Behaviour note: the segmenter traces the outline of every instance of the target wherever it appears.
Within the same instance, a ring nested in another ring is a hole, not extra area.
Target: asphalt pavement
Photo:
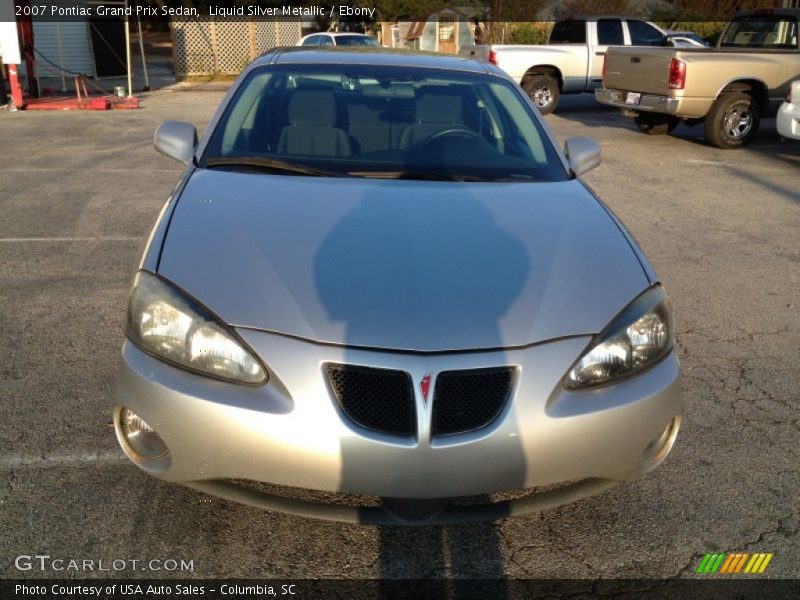
[[[568,97],[547,121],[559,138],[587,134],[602,143],[603,164],[585,179],[632,231],[659,274],[673,303],[686,404],[685,422],[674,451],[663,466],[642,479],[571,505],[495,523],[413,528],[383,528],[326,522],[272,513],[208,497],[146,476],[123,459],[108,423],[128,289],[151,226],[182,168],[152,149],[152,132],[163,119],[184,119],[203,129],[223,92],[191,89],[151,94],[136,111],[40,113],[0,113],[0,511],[0,575],[4,577],[109,576],[280,577],[456,577],[659,578],[692,576],[704,552],[774,552],[764,578],[800,576],[800,469],[800,143],[780,140],[770,119],[753,145],[741,151],[722,151],[704,144],[701,128],[680,127],[669,137],[639,134],[630,120],[596,104],[591,96]],[[16,557],[37,554],[76,560],[128,561],[121,571],[56,572],[50,568],[19,571]],[[140,571],[129,561],[191,561],[191,571]]]

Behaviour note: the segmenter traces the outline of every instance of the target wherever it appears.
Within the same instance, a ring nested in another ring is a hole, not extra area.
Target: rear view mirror
[[[568,160],[570,168],[575,175],[579,176],[598,166],[601,162],[601,150],[599,144],[592,139],[585,137],[573,137],[566,140],[564,146],[564,153]]]
[[[157,151],[163,154],[179,161],[184,164],[188,164],[192,160],[198,141],[197,132],[194,126],[188,123],[179,121],[164,121],[157,129],[154,135],[154,146]]]

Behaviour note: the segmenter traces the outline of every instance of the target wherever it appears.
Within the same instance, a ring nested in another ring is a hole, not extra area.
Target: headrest
[[[426,90],[421,92],[416,104],[415,120],[419,122],[430,122],[461,123],[463,116],[463,101],[461,96],[448,90]]]
[[[291,125],[316,125],[335,126],[337,113],[335,96],[333,92],[325,90],[298,90],[293,93],[288,106],[288,118]]]

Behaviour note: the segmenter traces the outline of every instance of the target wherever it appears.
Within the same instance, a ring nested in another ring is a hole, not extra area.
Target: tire
[[[712,145],[722,149],[735,149],[740,148],[750,142],[757,133],[760,123],[760,110],[758,104],[751,95],[741,92],[732,92],[724,94],[717,99],[706,118],[705,127],[706,140]]]
[[[546,74],[537,74],[530,77],[523,87],[525,91],[543,115],[552,113],[558,104],[560,97],[560,92],[558,82],[553,76]]]
[[[634,119],[637,126],[640,131],[649,135],[665,135],[673,131],[680,122],[679,118],[659,113],[649,113],[639,112]]]

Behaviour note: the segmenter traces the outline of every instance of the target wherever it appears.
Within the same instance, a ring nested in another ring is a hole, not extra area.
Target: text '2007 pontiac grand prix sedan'
[[[379,524],[424,524],[500,518],[573,501],[655,469],[670,452],[681,423],[682,405],[669,302],[654,272],[625,228],[577,177],[600,163],[599,146],[585,138],[569,138],[562,153],[529,98],[497,67],[461,58],[380,50],[298,49],[272,51],[250,65],[228,92],[199,143],[193,125],[166,121],[155,134],[156,149],[188,165],[154,228],[131,291],[114,413],[117,438],[128,457],[149,474],[229,499],[296,514]]]

